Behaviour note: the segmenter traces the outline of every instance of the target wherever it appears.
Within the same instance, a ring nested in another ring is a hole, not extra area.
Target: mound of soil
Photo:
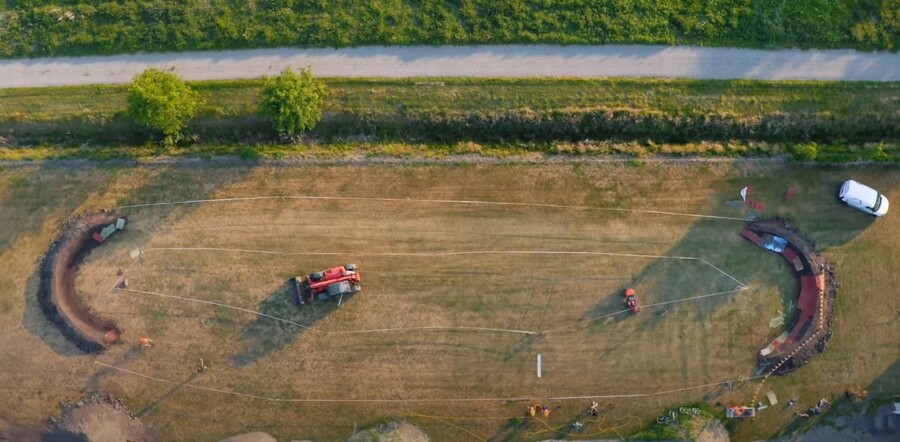
[[[122,331],[114,321],[99,317],[91,312],[81,299],[75,288],[75,277],[81,261],[95,248],[101,244],[91,238],[93,234],[120,218],[116,213],[107,212],[88,215],[73,220],[66,225],[61,236],[55,241],[46,254],[41,265],[38,296],[41,309],[50,321],[58,326],[64,335],[75,343],[78,348],[85,352],[102,352],[110,342],[114,341]]]
[[[405,421],[387,423],[377,427],[359,432],[348,439],[347,442],[430,442],[429,437],[417,427]]]
[[[104,394],[97,393],[81,400],[74,404],[62,407],[62,415],[51,419],[48,428],[49,432],[45,440],[67,440],[78,441],[87,440],[93,442],[119,442],[123,441],[138,442],[152,442],[156,440],[151,429],[143,424],[121,401]]]
[[[263,432],[253,432],[232,436],[222,440],[219,442],[277,442],[275,438],[268,434]]]

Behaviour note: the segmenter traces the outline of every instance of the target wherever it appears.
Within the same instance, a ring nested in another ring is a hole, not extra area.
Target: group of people
[[[550,406],[546,404],[542,405],[538,404],[534,404],[528,406],[528,412],[531,417],[535,417],[539,411],[542,415],[542,416],[546,418],[550,416],[551,412]]]
[[[810,408],[807,413],[796,413],[798,417],[806,418],[810,418],[811,415],[820,415],[824,411],[828,409],[832,405],[829,401],[822,397],[818,403],[818,404]]]
[[[535,417],[537,413],[541,413],[544,418],[549,417],[552,411],[549,405],[545,404],[544,405],[538,404],[532,404],[528,406],[528,412],[531,417]],[[596,401],[592,401],[590,408],[590,415],[595,417],[599,415],[599,403]]]

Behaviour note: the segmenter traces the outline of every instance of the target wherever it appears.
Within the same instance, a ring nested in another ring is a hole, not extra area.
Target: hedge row
[[[476,112],[439,113],[424,112],[406,113],[400,117],[381,114],[363,114],[343,113],[330,115],[320,123],[314,133],[323,138],[337,138],[349,136],[372,136],[382,139],[402,139],[420,141],[454,142],[458,141],[495,142],[523,141],[528,142],[559,141],[575,141],[587,139],[648,139],[658,142],[678,143],[705,140],[750,140],[774,142],[840,142],[859,143],[900,139],[900,115],[868,114],[842,115],[773,114],[754,117],[738,117],[726,115],[676,115],[660,112],[623,109],[580,109],[537,112],[526,110],[516,110],[497,112]]]
[[[0,55],[7,57],[57,55],[290,46],[331,47],[363,45],[556,43],[561,44],[629,43],[759,47],[841,47],[896,50],[900,44],[900,0],[752,0],[695,1],[691,0],[405,0],[333,1],[268,0],[262,1],[150,0],[88,1],[84,0],[0,0]]]
[[[329,112],[310,134],[327,142],[358,139],[369,140],[449,143],[470,141],[480,143],[535,142],[574,142],[588,140],[649,141],[659,143],[680,143],[730,140],[797,143],[854,144],[900,140],[900,114],[893,115],[862,113],[836,116],[832,114],[775,114],[747,117],[711,114],[683,115],[654,111],[604,108],[548,111],[515,110],[484,112],[475,111],[450,113],[417,111],[400,114],[340,112]],[[20,145],[54,144],[79,145],[84,143],[114,145],[142,143],[156,136],[153,132],[134,124],[126,118],[118,116],[103,123],[80,120],[0,124],[0,134],[9,143]],[[246,142],[269,142],[277,138],[268,124],[253,114],[222,118],[201,118],[189,123],[185,130],[187,135],[206,142],[225,143]]]

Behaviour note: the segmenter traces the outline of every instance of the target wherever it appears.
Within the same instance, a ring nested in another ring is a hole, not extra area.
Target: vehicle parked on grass
[[[303,277],[296,277],[292,279],[298,304],[302,305],[314,301],[340,297],[342,300],[344,295],[351,295],[361,291],[360,282],[360,275],[355,264],[348,264],[323,271],[312,273]]]
[[[636,291],[632,288],[627,288],[624,293],[624,297],[625,303],[632,313],[638,313],[640,310],[640,304],[636,296]]]
[[[888,199],[874,189],[858,182],[853,180],[847,180],[842,185],[839,192],[839,198],[848,205],[866,213],[879,217],[883,216],[888,212],[889,206]]]

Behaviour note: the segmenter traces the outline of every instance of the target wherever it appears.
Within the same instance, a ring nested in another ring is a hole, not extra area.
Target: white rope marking
[[[580,325],[590,323],[598,320],[603,319],[625,313],[632,311],[629,309],[625,309],[618,311],[614,312],[603,315],[586,320],[580,321],[573,323],[554,328],[549,330],[543,331],[542,334],[547,334],[561,330],[574,327]]]
[[[166,248],[153,248],[141,249],[145,252],[158,251],[208,251],[263,254],[269,255],[290,256],[384,256],[411,257],[446,257],[476,255],[504,254],[509,255],[569,255],[626,257],[656,259],[697,260],[702,260],[701,258],[680,256],[666,256],[604,252],[578,251],[552,251],[530,250],[487,250],[440,252],[285,252],[247,249],[200,247],[170,247]]]
[[[324,200],[357,201],[394,202],[474,205],[549,208],[604,211],[634,213],[641,213],[710,219],[746,221],[744,218],[662,211],[655,210],[616,208],[589,206],[533,203],[526,203],[491,201],[465,200],[433,199],[394,198],[362,197],[313,196],[305,195],[292,195],[290,196],[264,196],[205,199],[137,204],[118,206],[113,209],[121,209],[208,203],[252,201],[267,200]]]
[[[719,272],[735,282],[741,287],[747,288],[748,286],[721,269],[713,265],[704,259],[702,258],[697,258],[699,259],[703,262]]]
[[[202,303],[245,312],[283,322],[303,328],[309,329],[310,327],[296,322],[266,314],[256,311],[219,303],[192,298],[154,292],[131,289],[122,289],[123,292],[127,292],[164,297],[182,300],[184,301]]]
[[[368,329],[347,331],[327,332],[327,334],[339,335],[344,334],[358,334],[384,332],[401,331],[428,330],[461,331],[484,331],[505,332],[529,335],[537,335],[539,332],[524,330],[509,329],[482,327],[454,326],[416,326],[414,327],[391,328],[375,329]]]
[[[671,304],[681,302],[700,299],[711,297],[724,295],[738,292],[743,291],[749,289],[749,287],[743,286],[732,290],[702,295],[686,298],[656,303],[648,304],[641,306],[643,308],[648,308]]]
[[[396,256],[437,257],[496,254],[521,255],[558,255],[609,256],[658,259],[693,260],[702,262],[740,285],[737,289],[664,302],[643,305],[644,308],[648,308],[733,293],[750,288],[727,273],[702,258],[696,257],[648,255],[605,252],[575,251],[506,250],[457,251],[447,252],[367,252],[355,253],[333,252],[285,252],[249,249],[204,247],[174,247],[170,248],[143,248],[142,253],[153,251],[205,251],[247,253],[286,256],[344,256],[348,255],[359,256]],[[427,330],[466,331],[483,331],[504,332],[529,335],[546,334],[588,323],[629,312],[629,308],[540,332],[524,330],[482,327],[452,326],[425,326],[373,329],[336,332],[326,332],[326,334],[356,334],[401,331]],[[159,293],[126,289],[122,291],[155,295],[225,307],[251,313],[307,328],[312,328],[295,322],[250,310],[203,300]]]
[[[641,308],[648,308],[694,300],[729,294],[749,289],[749,287],[741,286],[739,288],[727,291],[701,295],[680,299],[643,305],[641,305]],[[603,319],[625,313],[630,312],[630,308],[622,310],[581,321],[541,332],[541,334],[546,334],[588,323],[594,322]]]
[[[124,269],[122,273],[123,277],[126,277],[127,273],[133,266],[141,257],[139,256],[135,258],[134,258],[128,266]],[[117,283],[113,284],[109,291],[111,292],[115,290],[121,280],[122,279],[117,279]]]
[[[630,308],[618,311],[544,331],[536,331],[483,327],[461,326],[418,326],[394,328],[370,329],[330,332],[322,332],[327,335],[376,333],[383,332],[427,330],[442,331],[477,331],[500,332],[530,335],[542,335],[554,332],[625,313],[630,312]],[[121,291],[165,297],[217,306],[246,312],[294,325],[307,329],[311,329],[311,327],[296,322],[255,311],[219,303],[192,298],[147,291],[128,289],[122,289]],[[723,295],[746,290],[749,288],[745,286],[733,290],[701,295],[680,299],[643,305],[642,308],[648,308]]]
[[[533,401],[536,396],[509,397],[503,398],[437,398],[433,399],[423,398],[397,399],[393,398],[385,399],[345,399],[323,398],[281,398],[269,397],[235,391],[195,385],[189,383],[177,382],[154,377],[131,370],[100,362],[94,360],[94,364],[157,382],[189,388],[271,402],[318,403],[400,403],[407,402],[412,403],[435,402],[510,402]],[[553,401],[595,399],[637,398],[665,395],[684,391],[717,386],[727,382],[736,382],[760,378],[764,376],[755,376],[748,378],[719,382],[648,393],[598,395],[549,397],[543,399]]]
[[[397,331],[428,330],[463,331],[490,331],[532,335],[538,334],[538,332],[523,330],[481,327],[453,326],[416,326],[414,327],[375,329],[367,329],[351,331],[329,332],[322,332],[325,334],[356,334]],[[312,329],[312,327],[292,321],[255,311],[224,304],[192,298],[141,290],[129,289],[122,289],[121,291],[172,298],[187,301],[213,305],[217,306],[241,311],[265,317],[307,329]]]

